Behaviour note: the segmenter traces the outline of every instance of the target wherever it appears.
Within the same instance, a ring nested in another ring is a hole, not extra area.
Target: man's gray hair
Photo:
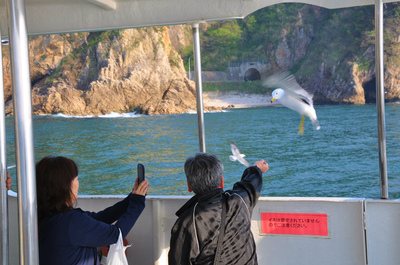
[[[221,183],[221,177],[224,171],[224,167],[221,161],[217,156],[210,153],[196,153],[194,157],[189,157],[186,161],[184,167],[185,172],[188,182],[194,193],[199,194],[203,194],[214,189],[219,187]]]

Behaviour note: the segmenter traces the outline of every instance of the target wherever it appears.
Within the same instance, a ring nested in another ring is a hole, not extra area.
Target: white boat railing
[[[259,264],[278,265],[291,265],[295,264],[304,265],[367,265],[399,264],[400,256],[398,249],[400,245],[400,227],[398,223],[400,216],[400,200],[391,200],[355,198],[337,198],[261,197],[253,211],[252,230],[257,246],[257,253]],[[135,225],[126,238],[131,247],[127,249],[128,264],[145,265],[153,264],[160,265],[167,265],[171,229],[177,218],[175,213],[191,196],[148,196],[145,209]],[[126,196],[79,196],[78,204],[83,210],[98,211],[119,201]],[[263,225],[271,226],[275,224],[298,227],[299,231],[313,227],[316,232],[311,235],[294,232],[287,234],[279,234],[263,231]],[[16,234],[18,229],[17,216],[17,198],[15,193],[10,192],[9,199],[10,207],[10,234]],[[10,240],[10,264],[18,264],[18,239],[13,236]],[[272,223],[270,219],[265,218],[265,214],[272,214],[278,216],[284,214],[296,214],[300,217],[285,221],[277,218]],[[312,215],[319,215],[326,216],[326,223],[312,223]],[[327,229],[323,236],[317,229],[322,226]]]

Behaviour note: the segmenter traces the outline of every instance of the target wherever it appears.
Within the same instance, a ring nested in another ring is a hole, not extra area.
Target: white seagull
[[[233,141],[231,142],[231,146],[232,154],[234,154],[229,156],[229,157],[231,161],[239,161],[239,162],[247,167],[251,166],[250,165],[243,157],[245,157],[245,155],[244,154],[240,154],[240,152]]]
[[[315,109],[314,110],[312,96],[297,83],[293,75],[287,73],[276,74],[266,79],[263,83],[264,86],[271,87],[279,87],[272,92],[272,96],[271,103],[272,103],[276,100],[281,104],[297,112],[302,116],[300,124],[298,133],[303,135],[304,129],[304,120],[305,116],[309,117],[315,129],[319,130],[320,128]]]

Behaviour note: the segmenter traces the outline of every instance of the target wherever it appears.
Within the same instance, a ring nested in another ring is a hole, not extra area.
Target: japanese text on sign
[[[324,236],[328,236],[328,221],[327,214],[301,213],[261,213],[261,234],[274,234],[297,235]]]

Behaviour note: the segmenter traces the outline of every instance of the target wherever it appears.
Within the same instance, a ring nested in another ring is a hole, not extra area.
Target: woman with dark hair
[[[51,264],[66,265],[76,264],[83,265],[89,265],[99,264],[99,259],[97,251],[97,247],[109,245],[117,242],[121,230],[123,239],[128,234],[145,207],[145,196],[148,192],[149,184],[146,178],[139,186],[137,178],[133,190],[125,199],[106,209],[97,213],[84,211],[79,208],[74,208],[74,204],[78,196],[79,183],[78,178],[78,167],[74,161],[65,157],[58,156],[56,157],[45,157],[36,164],[36,176],[38,203],[39,241],[39,259],[41,265]]]

